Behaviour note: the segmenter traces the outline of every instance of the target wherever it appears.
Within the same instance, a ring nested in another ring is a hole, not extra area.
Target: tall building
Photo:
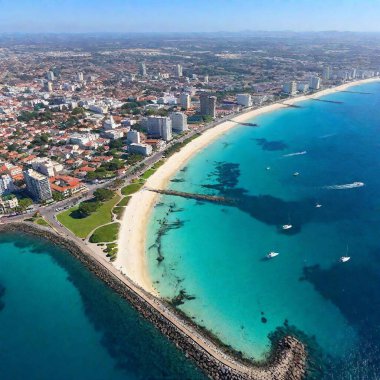
[[[48,71],[46,75],[46,76],[49,82],[50,81],[54,81],[55,78],[54,73],[53,71]]]
[[[180,103],[181,107],[187,110],[188,109],[191,107],[191,98],[190,94],[186,93],[182,93],[180,96]]]
[[[144,123],[147,129],[147,133],[153,137],[160,138],[166,141],[172,140],[172,122],[169,117],[157,116],[151,116],[146,119]]]
[[[8,174],[4,174],[6,175],[1,175],[0,180],[0,196],[9,194],[15,190],[15,188],[12,177]]]
[[[297,91],[297,83],[294,81],[290,81],[292,82],[288,82],[283,85],[282,91],[287,94],[291,95],[295,95]]]
[[[140,132],[133,130],[131,130],[127,132],[127,138],[128,142],[138,144],[140,144],[141,141],[140,136]]]
[[[302,82],[298,83],[297,84],[297,91],[299,92],[306,93],[309,89],[309,83],[305,83]]]
[[[237,104],[241,105],[245,107],[250,107],[252,106],[252,102],[251,95],[249,94],[237,94],[236,97]]]
[[[147,156],[151,155],[153,150],[151,145],[145,144],[137,143],[133,143],[129,145],[128,150],[131,153],[140,154],[146,156]]]
[[[83,82],[84,80],[84,76],[82,72],[78,72],[77,75],[77,79],[79,82]]]
[[[53,161],[49,158],[45,157],[41,158],[38,158],[34,159],[31,163],[33,169],[46,176],[51,177],[55,176],[63,170],[63,165],[57,162]]]
[[[210,96],[209,94],[201,94],[200,97],[200,111],[201,115],[206,115],[215,118],[216,114],[216,99],[218,99],[214,96]]]
[[[118,124],[116,124],[111,114],[109,117],[109,118],[106,119],[103,124],[103,129],[107,131],[108,130],[113,130],[117,128],[118,126]]]
[[[312,90],[316,90],[320,89],[321,81],[320,77],[314,76],[310,78],[309,87]]]
[[[52,92],[53,90],[53,83],[50,81],[46,82],[45,83],[45,90],[49,92]]]
[[[180,112],[172,112],[170,116],[172,123],[172,129],[177,132],[182,132],[188,129],[187,121],[187,117],[184,113]]]
[[[140,67],[139,71],[141,76],[145,77],[147,75],[147,71],[145,62],[142,62],[140,66]]]
[[[178,77],[182,77],[183,75],[183,69],[182,65],[178,64],[176,66],[176,76]]]
[[[206,75],[204,77],[204,83],[209,83],[209,77],[210,76]]]
[[[331,74],[331,68],[330,66],[326,66],[323,70],[322,79],[325,80],[330,80],[331,76],[332,72]]]
[[[52,194],[50,184],[48,177],[32,169],[29,169],[23,172],[27,190],[31,195],[33,199],[39,202],[50,200],[52,198]]]

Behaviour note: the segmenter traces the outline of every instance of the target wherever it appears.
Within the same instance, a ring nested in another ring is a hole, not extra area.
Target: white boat
[[[318,203],[314,206],[317,208],[321,208],[322,206],[322,205]]]
[[[357,188],[365,186],[366,185],[362,182],[352,182],[354,183],[339,185],[327,186],[323,187],[326,189],[337,190],[341,190],[348,189]]]
[[[283,231],[284,230],[288,230],[292,228],[293,226],[290,224],[286,224],[282,226]]]
[[[298,172],[296,172],[292,174],[294,175],[292,176],[297,176],[301,173]]]
[[[361,187],[365,185],[363,182],[355,182],[351,185],[353,185],[353,187]]]
[[[267,168],[266,166],[266,170],[268,170],[272,169],[268,166]]]
[[[348,246],[347,244],[346,252],[346,256],[343,256],[340,258],[340,262],[344,263],[349,261],[350,260],[350,256],[348,256]]]
[[[283,155],[283,157],[290,157],[294,156],[303,155],[307,153],[307,151],[300,151],[302,152],[297,152]]]
[[[273,251],[269,253],[266,257],[269,259],[273,258],[279,255],[279,253],[277,252],[273,252]]]

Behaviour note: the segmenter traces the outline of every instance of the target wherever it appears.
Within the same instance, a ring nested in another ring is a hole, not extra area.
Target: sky
[[[38,33],[83,32],[210,32],[227,31],[236,32],[246,30],[259,31],[279,31],[283,30],[302,31],[324,31],[328,30],[349,31],[380,32],[380,0],[0,0],[0,32],[34,32]]]

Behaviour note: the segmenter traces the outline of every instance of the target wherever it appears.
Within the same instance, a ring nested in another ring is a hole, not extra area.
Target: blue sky
[[[283,30],[306,31],[333,30],[344,31],[380,31],[380,0],[0,0],[0,32],[193,32],[231,31],[252,30]]]

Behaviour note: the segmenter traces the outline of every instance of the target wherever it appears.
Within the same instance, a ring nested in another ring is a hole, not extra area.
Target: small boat
[[[299,172],[295,172],[294,174],[293,172],[293,176],[299,176],[300,173]]]
[[[349,261],[350,260],[350,256],[348,256],[348,246],[347,244],[346,252],[346,256],[343,256],[340,258],[340,262],[344,263]]]
[[[266,166],[266,170],[268,170],[272,169],[268,166],[267,168]]]
[[[273,258],[279,255],[279,253],[277,252],[273,252],[273,251],[269,253],[266,257],[269,259]]]
[[[292,228],[293,226],[290,224],[286,224],[282,226],[283,231],[284,230],[288,230]]]
[[[321,208],[322,206],[322,205],[318,203],[314,206],[317,208]]]

